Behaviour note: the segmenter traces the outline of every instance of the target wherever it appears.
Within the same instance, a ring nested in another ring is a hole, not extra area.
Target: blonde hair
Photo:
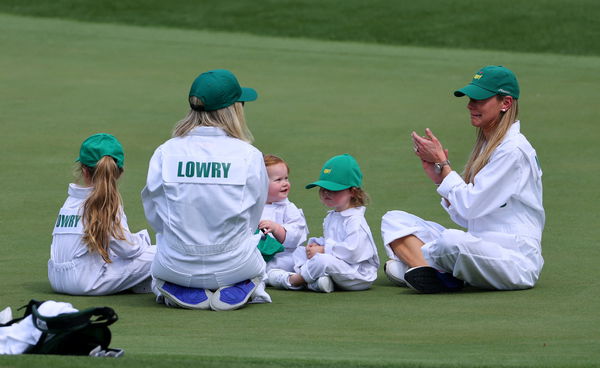
[[[263,156],[265,165],[267,167],[272,166],[278,164],[284,164],[289,174],[290,170],[288,165],[286,161],[281,158],[277,156],[271,154],[267,154]]]
[[[462,175],[466,183],[474,183],[474,179],[477,174],[488,162],[493,152],[502,141],[513,123],[517,120],[518,114],[518,100],[514,98],[511,107],[505,112],[501,112],[496,127],[489,138],[485,136],[482,128],[478,129],[476,142],[465,167]],[[502,99],[506,96],[497,95],[496,99]]]
[[[349,188],[351,194],[350,205],[352,207],[356,207],[365,206],[370,202],[370,198],[367,192],[362,189],[358,187],[353,187]]]
[[[123,227],[121,223],[122,199],[117,188],[117,180],[123,171],[110,156],[104,156],[98,162],[95,168],[81,165],[82,171],[85,170],[90,179],[93,189],[91,193],[84,203],[83,210],[83,221],[84,231],[83,240],[86,244],[90,252],[98,252],[106,263],[111,263],[108,250],[111,237],[120,240],[125,240],[125,236]]]
[[[177,137],[184,136],[197,126],[209,126],[221,128],[230,136],[244,141],[248,143],[252,143],[254,139],[246,124],[242,102],[237,102],[227,107],[212,111],[203,111],[204,105],[200,99],[194,96],[189,96],[190,110],[184,118],[178,122],[173,131],[172,136]]]

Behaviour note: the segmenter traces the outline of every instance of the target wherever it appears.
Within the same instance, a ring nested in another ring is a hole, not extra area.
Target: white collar
[[[225,136],[227,135],[223,129],[217,127],[207,126],[198,126],[191,130],[188,134],[190,135],[211,136]]]
[[[513,135],[519,134],[520,132],[520,121],[518,120],[516,120],[511,126],[509,129],[508,134]]]
[[[332,212],[344,217],[349,217],[355,215],[362,215],[366,212],[366,207],[364,206],[358,206],[360,207],[355,207],[349,208],[343,211],[338,212],[334,210],[329,211],[331,214]]]
[[[273,202],[269,205],[281,206],[285,206],[289,204],[289,199],[287,198],[284,199],[280,201],[274,202]]]
[[[70,183],[69,186],[68,191],[68,195],[79,199],[86,199],[89,195],[93,189],[93,187],[84,187],[74,183]]]

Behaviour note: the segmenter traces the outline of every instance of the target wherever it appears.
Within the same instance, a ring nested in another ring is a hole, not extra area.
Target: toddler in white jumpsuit
[[[429,129],[423,138],[413,132],[415,152],[421,159],[426,172],[438,186],[437,191],[442,197],[442,205],[455,223],[468,231],[446,229],[438,224],[401,211],[391,211],[383,216],[381,229],[386,251],[391,260],[386,263],[385,271],[389,279],[400,285],[407,284],[418,292],[427,293],[454,291],[461,288],[453,282],[458,279],[478,288],[508,290],[531,288],[537,282],[544,262],[541,253],[541,240],[545,217],[542,202],[542,172],[534,149],[520,131],[520,122],[516,119],[519,88],[513,73],[504,67],[488,66],[476,73],[471,84],[455,92],[456,97],[467,95],[470,99],[469,106],[472,125],[480,129],[479,140],[465,171],[472,174],[464,179],[450,167],[446,151]],[[419,254],[409,251],[411,242],[421,247],[422,259],[418,259]],[[486,158],[476,170],[477,159],[487,154]]]
[[[272,235],[277,241],[283,245],[284,251],[275,254],[273,258],[267,262],[267,272],[272,269],[281,269],[287,271],[294,271],[293,251],[307,240],[308,229],[303,212],[293,203],[289,201],[288,196],[291,186],[289,179],[289,168],[286,162],[282,159],[274,155],[265,155],[264,159],[269,179],[269,188],[267,202],[263,210],[259,227],[264,233]]]
[[[157,248],[151,245],[147,230],[136,233],[130,233],[119,195],[116,188],[116,181],[122,170],[124,156],[121,145],[116,138],[108,134],[97,134],[90,137],[82,144],[78,160],[81,164],[82,176],[87,185],[83,186],[71,183],[68,189],[68,197],[60,210],[54,226],[51,248],[51,256],[48,262],[48,277],[54,291],[74,295],[103,295],[112,294],[131,289],[135,292],[150,292],[150,267]],[[87,218],[84,209],[87,201],[91,212],[100,203],[98,212],[103,213],[108,211],[109,205],[112,197],[116,220],[106,227],[122,228],[121,236],[114,236],[109,228],[106,234],[94,233],[94,229],[102,226],[103,216]],[[97,243],[92,238],[104,236],[104,248],[94,248]],[[111,188],[111,192],[100,192],[99,188]]]
[[[309,239],[306,247],[298,247],[294,253],[294,273],[276,269],[269,271],[268,275],[270,284],[278,288],[297,290],[306,287],[313,291],[330,293],[336,287],[342,290],[368,290],[376,279],[379,262],[377,250],[369,227],[364,216],[367,194],[360,188],[362,183],[362,174],[356,160],[347,154],[334,157],[326,162],[321,170],[320,179],[306,186],[307,190],[318,185],[321,201],[332,210],[328,212],[323,224],[324,232],[323,237]]]

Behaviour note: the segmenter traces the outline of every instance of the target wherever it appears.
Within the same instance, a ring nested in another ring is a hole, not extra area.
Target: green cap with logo
[[[89,137],[81,144],[79,156],[76,160],[89,167],[96,167],[98,161],[105,156],[111,156],[116,162],[118,167],[122,169],[124,162],[124,152],[121,143],[112,135],[105,133],[99,133]]]
[[[319,180],[305,186],[308,189],[318,186],[331,191],[339,191],[353,187],[361,187],[362,183],[362,173],[356,160],[350,154],[342,154],[329,159],[323,166],[321,170]]]
[[[475,100],[483,100],[491,97],[495,95],[510,96],[518,100],[520,92],[518,83],[516,77],[512,71],[502,66],[487,66],[480,69],[474,76],[470,84],[454,92],[455,97],[461,97],[466,95]]]
[[[254,89],[245,87],[241,87],[237,79],[233,73],[227,70],[221,69],[206,72],[199,75],[194,81],[189,92],[189,97],[194,96],[200,99],[204,106],[204,111],[212,111],[227,107],[237,102],[253,101],[257,99],[258,95]]]

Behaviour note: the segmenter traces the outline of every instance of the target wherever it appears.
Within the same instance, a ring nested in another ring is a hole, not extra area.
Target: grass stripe
[[[260,35],[279,36],[386,44],[468,49],[487,49],[542,53],[600,55],[600,24],[596,17],[600,12],[600,3],[594,0],[554,0],[512,1],[474,0],[451,1],[371,0],[367,2],[359,0],[261,0],[257,1],[233,0],[224,2],[181,0],[162,1],[158,0],[96,0],[0,0],[0,12],[48,17],[65,18],[87,21],[249,33]]]

